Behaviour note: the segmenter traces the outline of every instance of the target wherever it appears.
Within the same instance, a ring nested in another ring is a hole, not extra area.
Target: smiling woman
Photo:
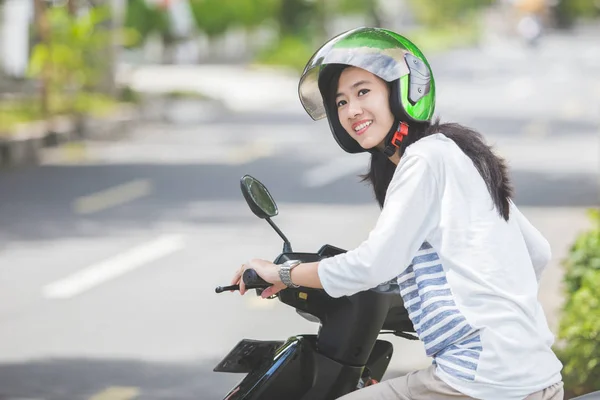
[[[295,262],[291,265],[275,265],[269,261],[256,259],[244,264],[231,283],[236,284],[245,270],[251,268],[272,285],[261,294],[271,296],[288,287],[323,288],[330,297],[350,296],[376,287],[383,282],[396,282],[405,308],[419,338],[423,341],[427,355],[435,359],[431,367],[347,394],[344,400],[431,398],[520,400],[524,399],[557,400],[563,398],[561,363],[551,349],[553,338],[537,296],[540,277],[551,256],[549,243],[527,220],[512,201],[511,183],[504,161],[495,155],[479,133],[460,125],[432,121],[435,104],[435,84],[430,66],[421,51],[409,40],[393,32],[377,28],[357,28],[335,37],[322,46],[309,61],[300,79],[299,94],[304,108],[313,119],[327,118],[334,138],[343,150],[349,153],[370,152],[370,169],[365,178],[372,184],[381,212],[376,224],[365,240],[356,249],[314,262]]]
[[[335,99],[338,112],[338,117],[342,126],[363,149],[371,149],[378,146],[382,151],[384,140],[394,122],[394,117],[388,105],[389,101],[389,89],[387,83],[375,75],[363,69],[355,67],[347,67],[340,73]]]

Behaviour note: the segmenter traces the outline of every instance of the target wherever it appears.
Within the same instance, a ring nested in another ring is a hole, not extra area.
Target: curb
[[[46,121],[39,121],[33,123],[20,125],[16,129],[10,136],[0,137],[0,168],[9,168],[17,166],[26,166],[39,164],[40,154],[46,132]]]
[[[210,123],[226,115],[230,113],[224,103],[215,99],[203,99],[191,97],[171,98],[167,95],[158,93],[142,93],[144,97],[139,108],[139,117],[145,121],[151,122],[173,124],[193,124]]]
[[[84,116],[56,116],[44,121],[39,121],[18,126],[15,131],[7,135],[0,135],[0,169],[11,169],[39,165],[44,148],[55,147],[71,142],[82,140],[117,140],[123,138],[139,118],[139,112],[136,106],[119,106],[116,112],[104,117]]]
[[[76,118],[77,130],[79,139],[100,141],[107,140],[118,140],[124,138],[131,129],[140,118],[140,112],[137,106],[130,105],[125,106],[121,106],[113,113],[108,116],[100,117],[92,116],[82,117]]]

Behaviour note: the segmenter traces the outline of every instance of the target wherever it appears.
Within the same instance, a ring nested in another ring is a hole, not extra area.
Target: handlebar
[[[246,289],[264,289],[273,285],[264,280],[257,274],[255,270],[251,269],[248,269],[243,272],[242,278],[246,286]],[[233,285],[229,286],[224,287],[218,286],[215,290],[216,293],[221,293],[225,291],[239,290],[239,285]]]

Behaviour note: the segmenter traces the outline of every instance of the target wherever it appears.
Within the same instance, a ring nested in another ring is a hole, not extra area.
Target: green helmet
[[[390,107],[397,121],[409,123],[431,121],[435,107],[435,84],[432,72],[428,62],[422,52],[410,41],[404,37],[391,31],[379,28],[357,28],[341,34],[328,41],[309,60],[301,76],[298,90],[301,103],[313,120],[319,120],[327,116],[331,129],[338,144],[348,153],[357,153],[365,151],[342,127],[338,117],[334,100],[329,93],[331,86],[343,67],[352,66],[367,70],[390,84]],[[396,129],[393,126],[388,138],[390,142]]]

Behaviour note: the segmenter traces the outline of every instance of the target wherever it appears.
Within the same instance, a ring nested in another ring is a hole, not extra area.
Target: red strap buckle
[[[409,125],[403,122],[400,122],[399,126],[397,130],[393,136],[391,142],[391,144],[398,148],[399,148],[400,145],[403,139],[408,133]]]

